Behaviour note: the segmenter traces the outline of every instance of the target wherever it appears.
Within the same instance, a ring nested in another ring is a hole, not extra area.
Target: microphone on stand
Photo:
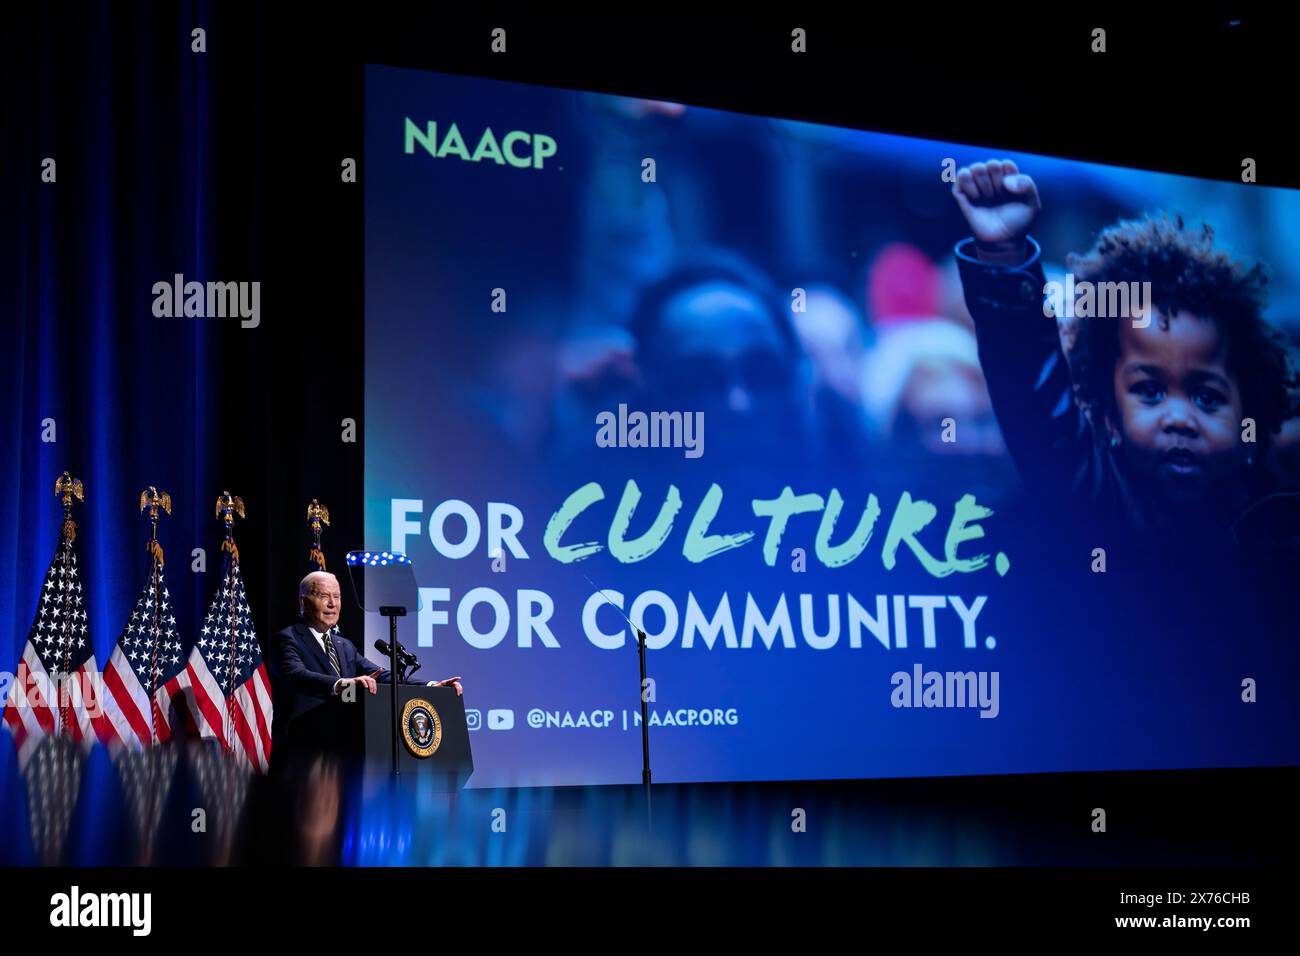
[[[646,636],[644,630],[633,623],[617,604],[584,573],[582,575],[593,589],[612,607],[619,613],[636,634],[640,673],[640,704],[643,765],[642,770],[642,780],[646,803],[647,827],[652,828],[650,789],[651,783],[651,772],[648,729],[649,725],[648,705],[645,691],[647,683],[646,674]]]
[[[397,654],[406,669],[408,675],[414,672],[420,668],[421,662],[416,655],[409,652],[400,642],[396,642]],[[382,654],[391,657],[392,651],[390,644],[381,638],[375,641],[375,648]]]

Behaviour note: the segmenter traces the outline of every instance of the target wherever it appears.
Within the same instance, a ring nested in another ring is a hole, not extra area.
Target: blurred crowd
[[[573,106],[589,160],[577,202],[572,294],[550,305],[555,318],[504,341],[492,361],[479,403],[507,442],[527,456],[565,467],[598,458],[593,440],[595,416],[624,402],[632,409],[705,412],[709,472],[785,467],[788,478],[850,475],[862,487],[959,489],[994,505],[1017,493],[1017,480],[992,409],[952,251],[965,232],[940,171],[942,145],[925,152],[913,141],[627,98],[574,94]],[[1173,202],[1196,203],[1193,180],[1179,196],[1143,196],[1131,171],[1116,171],[1112,181],[1092,168],[1049,159],[1037,176],[1048,207],[1042,228],[1049,279],[1059,277],[1066,252],[1087,247],[1096,231],[1116,219]],[[1257,204],[1237,209],[1207,200],[1204,215],[1248,231],[1270,210]],[[1299,477],[1300,425],[1293,421],[1273,452],[1272,467]],[[654,158],[654,183],[643,182],[644,157]],[[1282,308],[1294,303],[1293,289],[1282,283]]]

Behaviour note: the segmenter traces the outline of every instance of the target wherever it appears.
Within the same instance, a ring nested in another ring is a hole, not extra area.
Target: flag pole
[[[82,482],[65,470],[55,483],[55,495],[61,497],[65,517],[61,528],[61,545],[64,579],[73,572],[71,568],[72,543],[76,534],[76,525],[72,518],[72,502],[74,495],[77,500],[84,502],[84,488]],[[56,725],[56,736],[66,735],[71,700],[65,698],[65,690],[69,699],[71,694],[66,684],[66,674],[71,667],[72,633],[70,625],[70,588],[64,588],[63,622],[61,626],[60,647],[63,651],[62,667],[56,677],[54,691],[60,719]]]
[[[317,499],[313,498],[307,508],[307,516],[310,530],[313,537],[312,547],[309,553],[309,564],[315,566],[316,570],[323,571],[327,570],[321,542],[322,525],[329,526],[330,520],[328,508],[320,504]]]
[[[233,538],[234,519],[236,515],[241,518],[245,518],[245,506],[240,497],[231,495],[229,491],[223,491],[216,501],[215,514],[223,523],[224,537],[222,547],[223,553],[229,555],[228,577],[230,584],[230,616],[228,630],[228,654],[223,693],[226,698],[226,717],[224,731],[224,742],[227,752],[234,754],[234,742],[232,738],[234,718],[235,663],[237,646],[237,612],[234,582],[235,570],[239,563],[239,553]],[[223,558],[223,568],[227,566]]]
[[[159,577],[164,564],[164,554],[157,535],[160,508],[171,515],[171,500],[168,492],[160,492],[153,486],[149,486],[140,494],[140,510],[142,514],[148,511],[148,520],[150,524],[150,539],[147,545],[147,552],[151,555],[150,588],[153,608],[150,620],[150,673],[149,682],[151,745],[158,744],[157,725],[161,714],[157,700],[158,654],[160,639],[160,624],[161,596],[159,586]]]

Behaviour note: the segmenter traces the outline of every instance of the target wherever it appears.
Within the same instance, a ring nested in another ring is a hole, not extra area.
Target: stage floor
[[[1279,864],[1294,857],[1300,829],[1282,796],[1295,792],[1300,768],[1281,768],[772,783],[670,784],[558,788],[471,789],[438,793],[428,779],[362,772],[322,757],[280,777],[249,776],[209,750],[191,749],[115,762],[99,747],[88,756],[55,753],[2,781],[0,865],[143,865],[560,866],[1240,866]],[[1095,809],[1106,811],[1106,832],[1094,830]]]

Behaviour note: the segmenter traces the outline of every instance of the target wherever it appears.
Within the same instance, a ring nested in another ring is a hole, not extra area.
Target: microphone
[[[418,665],[420,660],[410,652],[398,641],[397,646],[398,657],[405,663],[409,664],[414,663]],[[378,639],[375,643],[376,649],[382,654],[387,655],[391,655],[391,648],[388,642],[382,639]]]

